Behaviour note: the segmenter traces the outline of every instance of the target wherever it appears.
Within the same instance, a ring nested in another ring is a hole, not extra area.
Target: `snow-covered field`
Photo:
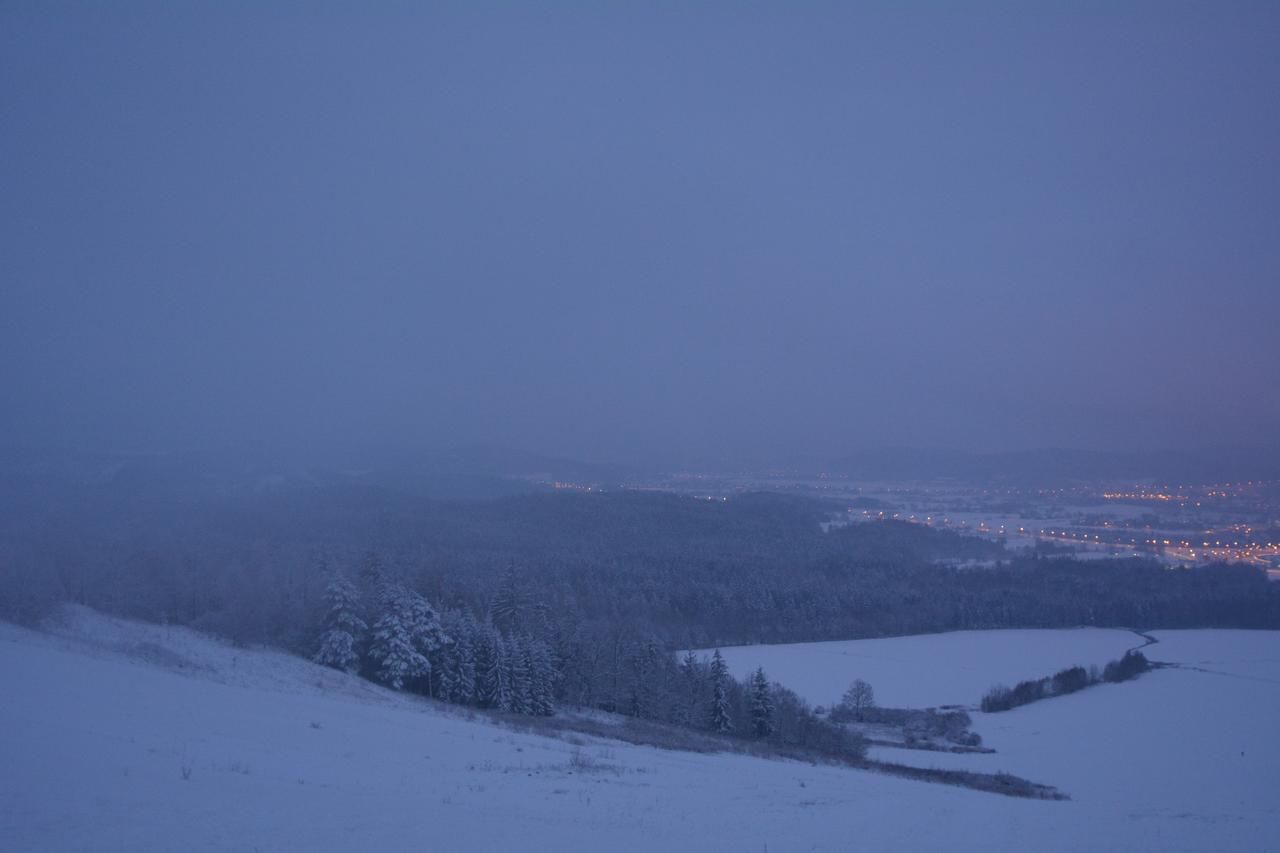
[[[980,720],[980,729],[1001,754],[976,757],[1061,787],[1075,798],[1069,802],[1028,801],[842,769],[730,756],[693,755],[593,740],[582,745],[513,731],[380,689],[278,653],[235,649],[184,630],[135,625],[75,610],[57,635],[0,625],[0,850],[484,851],[489,850],[576,851],[1119,850],[1275,850],[1280,828],[1274,797],[1279,772],[1280,644],[1271,632],[1173,632],[1156,647],[1202,669],[1157,670],[1130,684],[1097,688]],[[929,637],[942,650],[949,635]]]
[[[974,728],[997,753],[961,755],[874,746],[872,758],[918,766],[1011,773],[1060,787],[1104,832],[1088,848],[1210,850],[1280,850],[1280,711],[1280,631],[1201,630],[1152,632],[1158,643],[1142,649],[1151,660],[1178,664],[1178,668],[1156,670],[1124,685],[1102,685],[1000,714],[973,713]],[[732,672],[740,676],[759,666],[815,704],[830,704],[854,677],[872,682],[880,705],[925,707],[947,703],[974,704],[989,685],[1043,676],[1073,663],[1100,665],[1144,641],[1129,631],[1080,629],[968,632],[861,641],[729,648],[722,650]],[[1027,849],[1049,845],[1048,840],[1036,840]]]
[[[721,650],[732,674],[742,679],[761,665],[771,679],[784,684],[813,704],[829,706],[837,702],[854,678],[872,683],[878,704],[887,707],[927,708],[946,704],[975,705],[989,688],[998,682],[1011,686],[1019,681],[1049,675],[1070,665],[1103,665],[1145,642],[1139,635],[1123,630],[1082,628],[1069,630],[1013,630],[971,631],[856,641],[732,647]]]

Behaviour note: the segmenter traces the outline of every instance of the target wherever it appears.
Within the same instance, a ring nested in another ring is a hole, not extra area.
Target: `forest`
[[[821,529],[836,507],[819,501],[764,493],[710,500],[646,492],[547,492],[476,501],[440,501],[384,489],[330,487],[92,504],[65,501],[26,528],[8,527],[0,544],[0,616],[29,624],[62,600],[151,621],[190,625],[240,642],[276,645],[402,689],[502,712],[546,715],[557,705],[599,708],[645,719],[743,733],[762,730],[751,711],[767,698],[784,724],[776,735],[802,744],[830,738],[798,700],[775,685],[766,692],[725,678],[706,662],[677,658],[677,650],[741,644],[849,639],[966,629],[1075,626],[1280,628],[1280,587],[1241,565],[1174,570],[1141,559],[1088,562],[1005,552],[999,544],[895,521]],[[947,566],[957,560],[984,561],[985,568]],[[77,524],[80,508],[92,509],[92,524]]]

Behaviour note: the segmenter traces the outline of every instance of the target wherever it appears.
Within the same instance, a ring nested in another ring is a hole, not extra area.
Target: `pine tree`
[[[314,659],[317,663],[350,672],[355,671],[359,663],[359,649],[368,626],[358,615],[359,595],[353,584],[341,575],[335,575],[326,587],[325,595],[327,610],[324,627]]]
[[[774,706],[771,694],[771,687],[761,666],[753,675],[750,682],[751,694],[751,713],[753,733],[758,737],[763,738],[772,734],[774,730]]]
[[[485,627],[476,626],[476,631],[472,634],[475,672],[475,700],[477,705],[487,708],[492,706],[496,692],[492,675],[494,668],[493,662],[496,654],[490,631]]]
[[[451,643],[440,648],[429,660],[431,667],[431,695],[444,701],[454,702],[456,675],[454,665],[454,657],[455,645]]]
[[[628,662],[628,673],[629,697],[627,714],[639,718],[648,718],[651,714],[652,699],[649,681],[649,659],[643,648],[638,647],[633,650]]]
[[[683,683],[684,701],[676,706],[674,715],[676,722],[684,724],[691,724],[698,719],[697,709],[704,684],[703,679],[704,669],[700,664],[695,653],[690,649],[685,654],[680,664],[680,672]]]
[[[550,649],[545,643],[535,640],[529,644],[531,687],[531,713],[540,716],[552,716],[556,710],[554,701],[556,672]]]
[[[438,615],[425,598],[416,592],[401,590],[399,594],[406,624],[412,646],[425,663],[425,676],[428,689],[433,668],[431,662],[432,658],[448,639],[441,625]]]
[[[384,589],[382,611],[375,623],[369,655],[376,679],[399,691],[405,684],[427,676],[430,671],[430,664],[416,646],[414,631],[414,616],[415,606],[408,592],[397,586],[388,584]]]
[[[388,582],[380,556],[371,550],[367,555],[357,574],[357,579],[359,598],[359,614],[366,624],[372,625],[376,623],[384,608]]]
[[[690,650],[685,652],[680,664],[681,670],[687,681],[691,682],[695,681],[698,673],[698,660],[694,651]]]
[[[729,706],[728,685],[729,678],[727,666],[721,655],[720,650],[716,649],[714,653],[710,668],[713,694],[710,716],[710,723],[712,730],[718,733],[728,733],[732,731],[733,725]]]
[[[477,628],[473,620],[455,611],[449,611],[442,618],[441,623],[445,636],[444,642],[436,652],[435,661],[439,698],[458,704],[475,704],[475,661],[472,638]]]
[[[525,604],[525,594],[513,564],[509,564],[502,576],[490,606],[490,616],[495,626],[504,631],[510,632],[516,630],[522,620]]]
[[[476,639],[476,691],[478,704],[482,707],[504,711],[510,711],[511,699],[505,645],[500,635],[492,625],[485,625],[478,631]]]
[[[532,713],[532,705],[530,664],[524,639],[514,635],[506,641],[506,654],[507,681],[510,686],[510,709],[513,713],[528,715]]]
[[[380,555],[374,551],[369,551],[366,556],[359,573],[360,586],[368,590],[379,590],[385,580],[385,570]]]
[[[553,636],[557,630],[553,620],[551,606],[541,599],[534,602],[530,608],[530,621],[535,635],[545,638]]]
[[[474,704],[477,700],[476,662],[474,648],[474,622],[467,625],[471,629],[461,637],[456,648],[452,693],[451,700],[462,704]]]

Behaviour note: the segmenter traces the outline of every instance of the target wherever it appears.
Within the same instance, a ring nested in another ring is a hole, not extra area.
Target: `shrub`
[[[1005,685],[995,685],[982,698],[980,705],[982,711],[990,713],[1012,709],[1014,705],[1011,699],[1011,691]]]
[[[1046,694],[1046,678],[1037,680],[1024,681],[1015,686],[1012,692],[1013,703],[1018,706],[1028,704],[1043,698]]]
[[[1062,670],[1053,676],[1052,683],[1053,692],[1057,695],[1063,695],[1076,692],[1090,685],[1089,673],[1081,666],[1075,666]]]
[[[999,685],[992,687],[980,702],[981,710],[988,713],[1008,710],[1054,695],[1064,695],[1078,691],[1098,681],[1096,669],[1086,670],[1080,666],[1073,666],[1060,671],[1050,678],[1045,678],[1020,682],[1012,689]],[[1109,682],[1118,682],[1130,679],[1151,668],[1150,663],[1140,651],[1129,651],[1119,660],[1108,663],[1102,673],[1102,680]]]
[[[1131,679],[1151,668],[1150,663],[1146,657],[1140,651],[1129,651],[1120,660],[1108,663],[1103,672],[1103,680],[1114,683]]]

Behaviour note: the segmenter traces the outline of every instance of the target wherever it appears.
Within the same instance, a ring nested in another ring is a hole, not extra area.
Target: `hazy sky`
[[[0,2],[0,442],[110,448],[176,448],[253,441],[316,449],[350,445],[488,442],[596,458],[814,453],[877,445],[1113,448],[1270,442],[1280,433],[1280,3],[542,3],[58,3]]]

